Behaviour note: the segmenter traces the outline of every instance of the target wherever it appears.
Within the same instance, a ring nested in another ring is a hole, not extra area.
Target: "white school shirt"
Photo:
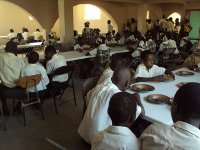
[[[42,32],[36,31],[34,33],[33,31],[34,40],[39,40],[39,37],[43,36]]]
[[[129,128],[120,126],[109,126],[109,127],[102,131],[97,133],[92,139],[92,149],[90,150],[139,150],[139,142],[137,138]]]
[[[162,75],[164,74],[166,69],[162,67],[156,66],[158,65],[153,65],[151,69],[150,67],[149,71],[143,63],[139,65],[136,70],[135,77],[136,78],[140,77],[149,78],[157,76]]]
[[[83,119],[78,129],[78,132],[79,134],[86,142],[91,143],[92,136],[98,132],[103,130],[113,123],[111,121],[111,120],[107,112],[110,100],[113,95],[119,92],[121,92],[116,85],[111,82],[107,82],[106,84],[100,84],[95,87],[91,92],[90,90],[90,94],[87,95],[87,99],[89,100],[89,103]],[[137,110],[136,114],[137,118],[141,112],[141,107],[137,106]]]
[[[5,52],[0,54],[0,79],[2,84],[8,87],[12,88],[17,86],[17,82],[20,76],[20,72],[21,70],[25,65],[25,61],[21,58],[18,57],[12,53]]]
[[[10,39],[18,37],[17,36],[17,34],[13,32],[12,32],[8,34],[8,38]]]
[[[108,80],[108,82],[112,80],[111,79],[113,75],[113,70],[109,67],[106,69],[105,69],[103,73],[97,83],[98,84],[106,83]]]
[[[180,121],[177,121],[173,126],[169,126],[160,124],[154,124],[148,127],[142,134],[140,138],[141,148],[139,149],[144,150],[199,150],[200,148],[200,130],[194,126],[184,122]]]
[[[21,73],[21,77],[36,75],[37,74],[41,74],[41,79],[40,83],[36,86],[36,88],[35,90],[35,87],[29,88],[27,89],[29,93],[30,92],[36,92],[36,90],[37,88],[37,91],[41,91],[47,89],[46,85],[49,83],[49,79],[47,73],[45,69],[42,65],[36,64],[30,64],[26,65],[23,69],[22,67]]]
[[[175,49],[174,54],[178,54],[179,52],[179,51],[177,47],[176,42],[173,40],[170,39],[166,41],[161,43],[160,46],[159,51],[162,51],[166,48],[176,48],[176,51]]]
[[[113,30],[113,26],[110,24],[108,24],[108,34],[110,32],[111,34]]]
[[[198,66],[199,69],[200,67],[200,63],[196,65]]]
[[[48,61],[46,65],[47,74],[50,74],[58,68],[63,67],[61,66],[66,66],[67,64],[64,56],[56,54],[54,54],[51,60]],[[52,81],[63,82],[67,81],[68,79],[68,74],[64,74],[62,75],[54,76],[52,79]]]
[[[22,35],[25,41],[26,40],[27,40],[29,36],[29,33],[27,32],[23,32]]]

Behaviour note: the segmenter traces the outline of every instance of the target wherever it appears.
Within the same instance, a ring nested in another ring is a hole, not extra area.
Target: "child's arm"
[[[131,94],[136,98],[136,101],[137,105],[141,107],[141,115],[139,116],[144,116],[145,114],[145,110],[143,104],[141,103],[140,96],[138,93],[133,93],[135,94]]]
[[[135,79],[137,83],[138,82],[159,82],[164,81],[164,75],[158,75],[160,76],[150,77],[149,78],[143,77],[138,77]]]

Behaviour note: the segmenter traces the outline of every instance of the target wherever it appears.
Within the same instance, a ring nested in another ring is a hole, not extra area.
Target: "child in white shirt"
[[[135,77],[137,82],[148,82],[155,81],[157,82],[164,81],[164,74],[168,75],[175,79],[175,78],[174,74],[170,71],[165,69],[165,68],[154,65],[154,54],[151,52],[147,50],[142,53],[142,57],[143,63],[138,66],[136,70]]]
[[[139,143],[137,138],[132,132],[129,128],[133,123],[135,121],[136,115],[136,111],[137,107],[136,106],[137,96],[124,92],[120,92],[115,94],[111,97],[110,103],[109,101],[108,113],[112,121],[112,125],[100,132],[93,136],[92,141],[92,150],[99,150],[103,149],[116,150],[139,150]]]

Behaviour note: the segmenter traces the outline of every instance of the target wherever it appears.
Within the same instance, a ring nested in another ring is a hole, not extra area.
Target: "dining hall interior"
[[[33,0],[0,0],[0,114],[0,150],[23,150],[27,149],[50,150],[100,150],[104,149],[115,150],[140,150],[171,149],[198,150],[200,146],[200,108],[200,53],[200,0],[194,0]]]

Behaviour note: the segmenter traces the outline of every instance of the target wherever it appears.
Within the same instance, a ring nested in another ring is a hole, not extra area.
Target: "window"
[[[179,13],[174,12],[174,13],[171,14],[168,18],[172,17],[174,22],[175,22],[175,19],[178,18],[180,23],[181,21],[181,17]]]
[[[85,6],[85,10],[84,19],[87,20],[100,20],[101,18],[101,10],[97,7],[93,5],[88,4]]]

